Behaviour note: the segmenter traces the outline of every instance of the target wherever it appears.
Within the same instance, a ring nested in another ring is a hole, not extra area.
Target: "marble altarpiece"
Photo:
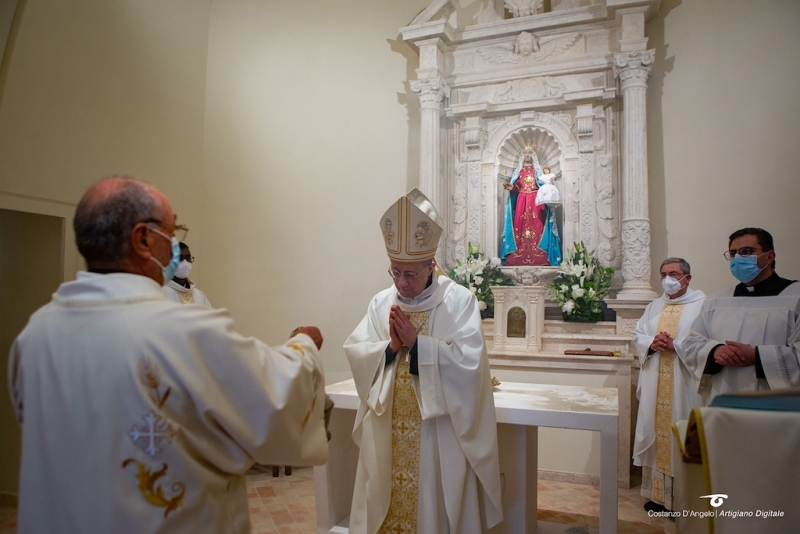
[[[519,284],[498,294],[495,323],[485,326],[492,366],[513,369],[566,369],[601,370],[615,375],[620,394],[620,436],[630,435],[631,373],[638,367],[629,345],[633,329],[646,304],[657,296],[650,285],[650,231],[648,203],[646,115],[647,82],[656,51],[648,49],[644,23],[657,14],[661,0],[484,0],[468,12],[457,0],[436,0],[401,31],[403,38],[419,50],[419,67],[410,85],[420,100],[420,188],[438,209],[446,225],[437,261],[449,268],[467,255],[468,243],[477,243],[491,255],[497,255],[501,244],[506,194],[502,185],[510,179],[524,147],[533,145],[540,165],[550,167],[564,203],[556,210],[562,251],[582,240],[604,265],[616,268],[614,297],[605,301],[616,313],[616,322],[588,326],[567,324],[552,318],[560,312],[549,303],[545,287],[556,274],[557,266],[503,267]],[[612,359],[564,357],[564,348],[617,349],[623,356]],[[525,336],[509,336],[505,313],[513,308],[515,315],[525,309]],[[620,485],[628,485],[629,444],[621,442]]]

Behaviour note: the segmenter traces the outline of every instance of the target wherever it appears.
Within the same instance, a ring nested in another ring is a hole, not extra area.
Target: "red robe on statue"
[[[545,215],[545,205],[536,205],[538,187],[535,176],[535,169],[531,166],[523,166],[517,179],[512,186],[512,191],[518,192],[513,220],[514,238],[518,250],[508,255],[505,264],[510,266],[531,265],[548,265],[547,253],[538,247],[544,229]]]

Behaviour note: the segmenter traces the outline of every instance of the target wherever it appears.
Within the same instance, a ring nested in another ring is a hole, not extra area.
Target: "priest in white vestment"
[[[725,256],[730,262],[731,273],[741,282],[732,288],[717,292],[707,299],[684,345],[687,356],[687,364],[699,382],[699,390],[707,404],[719,393],[800,387],[800,283],[780,277],[775,271],[775,252],[771,233],[759,228],[745,228],[731,234]]]
[[[204,292],[197,288],[195,283],[189,278],[195,258],[191,253],[190,248],[184,242],[179,242],[180,252],[180,260],[174,276],[163,286],[162,291],[167,298],[173,301],[183,304],[198,304],[209,308],[213,307]]]
[[[172,277],[179,258],[176,235],[181,229],[166,198],[154,188],[136,180],[116,177],[99,182],[86,193],[77,208],[74,223],[78,249],[86,259],[89,272],[79,272],[77,280],[61,284],[51,302],[36,312],[11,348],[9,382],[12,403],[22,428],[22,453],[18,513],[19,534],[57,533],[251,533],[245,473],[255,462],[271,464],[323,464],[327,458],[327,440],[323,421],[324,383],[318,349],[323,340],[315,327],[302,327],[284,344],[273,349],[256,339],[238,334],[228,311],[180,305],[164,298],[160,284]]]
[[[416,189],[393,204],[380,220],[394,285],[373,297],[365,317],[344,344],[360,400],[352,437],[360,449],[349,527],[352,534],[398,533],[443,534],[482,533],[502,520],[495,411],[489,368],[477,299],[469,290],[435,273],[434,257],[442,229],[439,217],[429,200]]]
[[[648,499],[645,509],[655,511],[673,510],[673,478],[672,451],[673,444],[672,425],[679,420],[686,419],[693,407],[702,405],[702,399],[697,390],[697,381],[686,365],[682,343],[688,335],[705,299],[705,293],[690,289],[691,274],[688,262],[681,258],[667,258],[661,263],[660,272],[664,294],[647,306],[634,331],[634,344],[641,366],[636,394],[639,405],[633,449],[633,464],[643,468],[641,495]]]

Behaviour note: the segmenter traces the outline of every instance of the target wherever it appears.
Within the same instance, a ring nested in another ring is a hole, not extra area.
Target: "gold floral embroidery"
[[[153,390],[150,397],[159,409],[161,408],[168,398],[171,392],[171,387],[167,387],[163,395],[160,394],[160,388],[161,370],[156,361],[152,357],[144,356],[139,361],[139,377],[143,384]]]
[[[310,407],[308,411],[305,415],[301,424],[301,429],[304,429],[307,424],[314,409],[318,395],[319,386],[322,381],[322,376],[319,370],[315,368],[312,375],[313,382],[314,394]]]
[[[662,477],[658,476],[653,478],[652,491],[652,500],[658,503],[665,503],[664,488],[664,482]]]
[[[190,291],[184,292],[177,291],[179,298],[180,302],[184,304],[187,303],[195,303],[194,296],[194,292],[195,291],[191,290]]]
[[[672,426],[674,388],[674,351],[661,351],[659,358],[659,371],[656,402],[655,425],[655,469],[660,472],[672,476],[671,466]],[[657,328],[657,332],[665,332],[675,339],[680,318],[686,305],[680,304],[678,305],[666,305],[660,315]],[[660,491],[663,495],[663,487]]]
[[[147,502],[155,506],[165,508],[164,517],[182,505],[182,501],[185,491],[185,486],[182,482],[177,482],[172,485],[172,491],[176,494],[171,498],[167,498],[161,485],[156,483],[158,479],[164,476],[168,468],[165,462],[160,470],[153,472],[142,463],[132,458],[128,458],[121,463],[124,470],[130,463],[135,463],[138,469],[136,477],[138,481],[138,488],[141,494]]]
[[[384,222],[385,227],[386,231],[386,240],[387,244],[393,244],[394,237],[394,233],[392,230],[393,224],[390,218],[386,218]]]
[[[408,349],[404,348],[398,356],[399,360],[395,382],[392,412],[392,485],[390,507],[379,532],[385,534],[413,534],[417,532],[417,513],[419,472],[419,447],[421,424],[422,419],[413,386],[407,358]],[[430,311],[409,314],[410,319],[418,334],[427,336]]]

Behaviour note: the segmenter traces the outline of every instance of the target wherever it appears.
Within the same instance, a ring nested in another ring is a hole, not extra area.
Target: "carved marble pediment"
[[[519,34],[513,43],[509,43],[478,48],[477,53],[486,63],[498,65],[512,65],[534,63],[565,55],[579,55],[585,53],[585,40],[582,34],[576,33],[544,36],[540,38],[531,33],[524,31]]]
[[[548,76],[510,81],[505,83],[501,89],[494,96],[493,103],[500,103],[515,102],[550,98],[562,96],[567,89],[565,85],[553,77]]]
[[[459,105],[483,103],[500,106],[524,102],[533,102],[556,99],[560,102],[576,94],[580,94],[598,89],[604,93],[610,89],[605,88],[606,78],[604,73],[597,74],[574,74],[558,76],[538,76],[514,79],[499,83],[486,84],[454,90],[451,95],[451,106],[456,113],[459,109]],[[543,105],[552,105],[547,102]]]

